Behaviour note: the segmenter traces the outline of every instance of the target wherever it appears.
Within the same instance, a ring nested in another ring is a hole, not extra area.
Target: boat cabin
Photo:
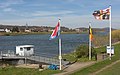
[[[34,55],[34,45],[22,45],[20,46],[16,46],[16,55],[21,56],[30,56]]]

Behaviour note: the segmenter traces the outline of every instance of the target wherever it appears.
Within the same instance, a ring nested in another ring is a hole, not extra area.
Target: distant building
[[[0,29],[0,32],[12,32],[10,30],[6,28],[7,29]]]
[[[86,28],[76,28],[75,31],[78,32],[82,33],[83,32],[87,32],[89,30]]]
[[[26,25],[25,32],[31,32],[31,30],[29,28],[27,22]]]
[[[10,30],[6,28],[5,31],[5,32],[9,33],[7,32],[12,32]]]
[[[25,29],[25,32],[31,32],[31,30],[27,29]]]
[[[48,32],[53,32],[54,29],[49,29]]]
[[[0,29],[0,32],[5,32],[5,29]]]
[[[78,32],[83,32],[83,30],[79,28],[76,28],[75,31]]]

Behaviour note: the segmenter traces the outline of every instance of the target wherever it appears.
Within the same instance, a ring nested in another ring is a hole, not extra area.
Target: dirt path
[[[92,62],[77,62],[69,66],[68,68],[64,69],[65,72],[57,74],[53,74],[56,75],[67,75],[75,72],[76,71],[77,71],[85,67],[86,67],[95,63],[95,61],[90,61]]]
[[[109,65],[95,72],[89,75],[95,75],[108,68],[119,62],[120,62],[120,60],[118,60]]]

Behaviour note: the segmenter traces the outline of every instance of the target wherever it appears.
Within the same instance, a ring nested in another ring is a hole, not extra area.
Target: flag
[[[50,39],[50,40],[55,38],[60,35],[60,23],[59,21],[52,33],[49,39]]]
[[[110,8],[105,8],[107,9],[99,10],[94,11],[93,16],[94,14],[95,19],[102,20],[109,20],[110,16]]]
[[[90,26],[89,27],[89,38],[91,42],[93,38],[92,30]]]

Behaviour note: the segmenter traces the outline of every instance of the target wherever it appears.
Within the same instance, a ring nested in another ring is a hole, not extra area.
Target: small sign
[[[111,47],[111,51],[110,50],[110,46],[107,46],[107,53],[110,54],[110,51],[112,55],[113,53],[114,55],[114,46]]]

